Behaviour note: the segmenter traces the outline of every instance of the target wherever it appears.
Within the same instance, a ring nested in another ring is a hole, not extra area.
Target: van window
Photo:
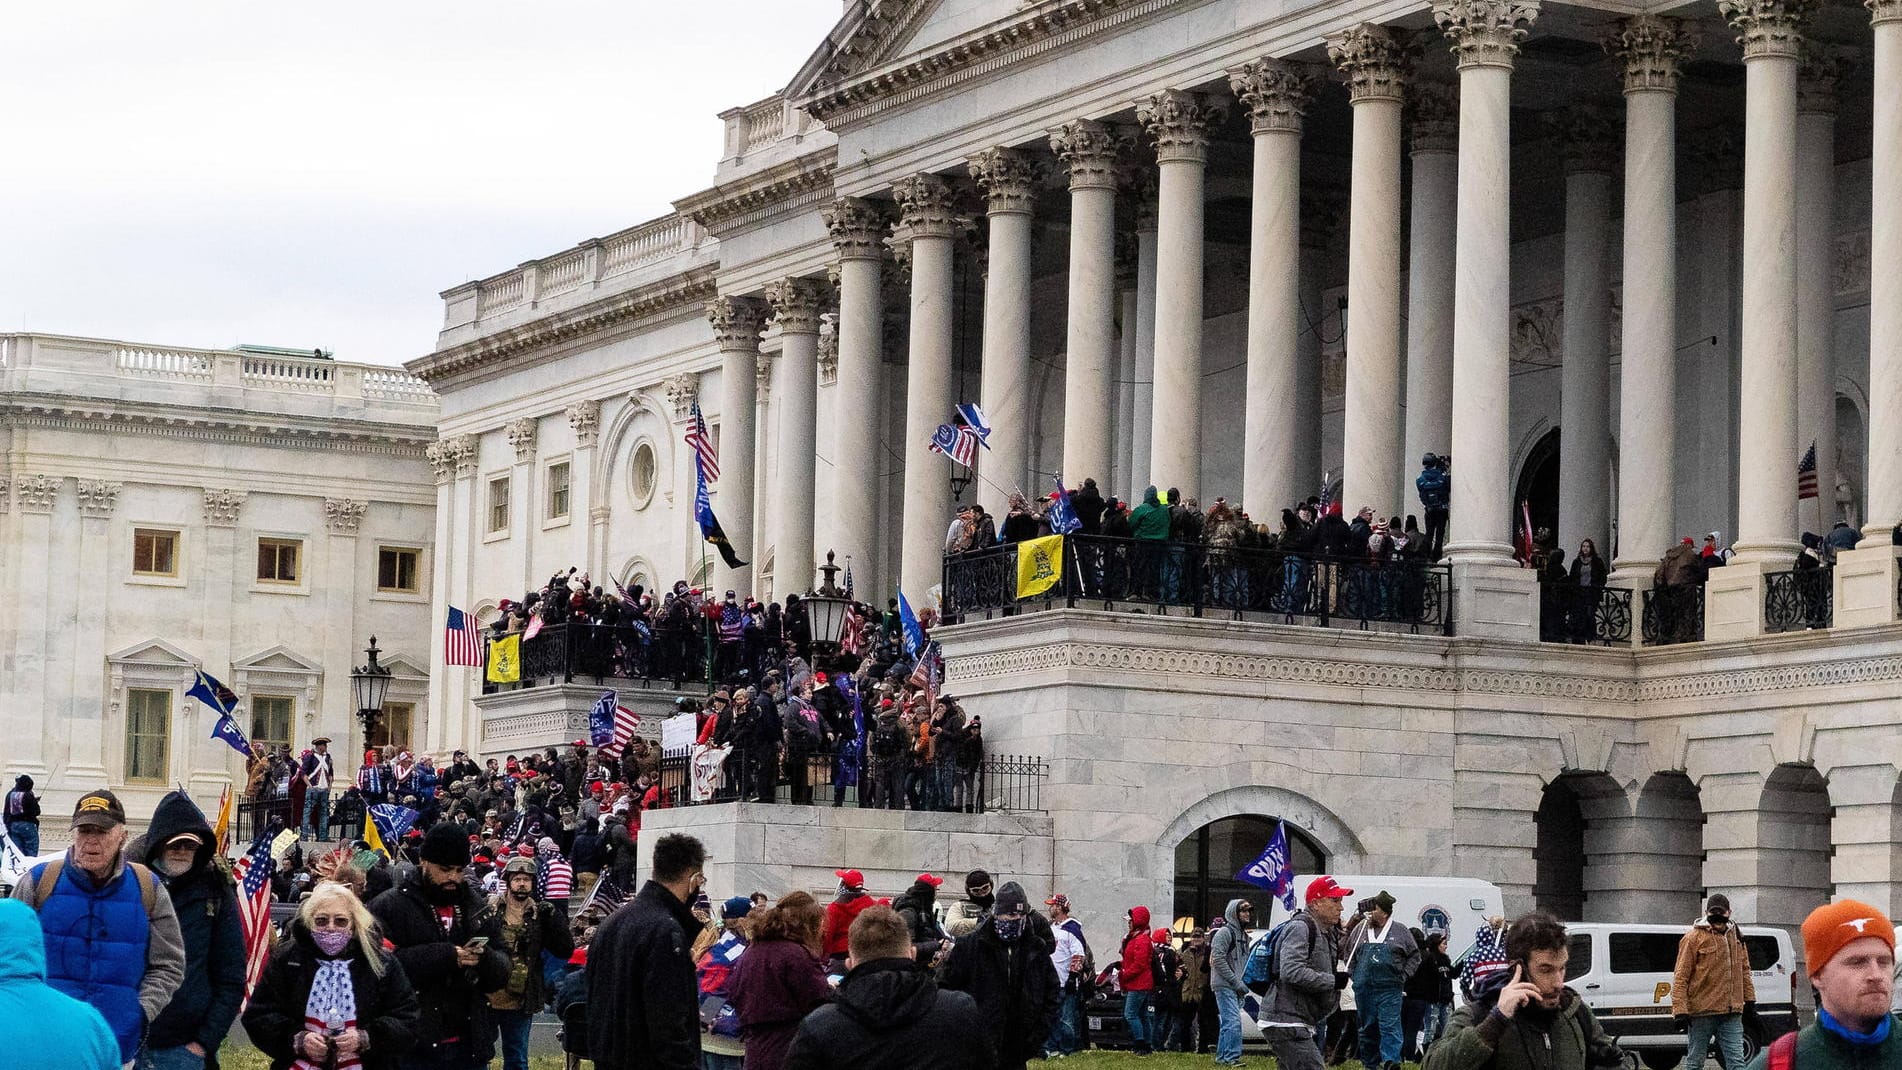
[[[1592,970],[1592,937],[1588,934],[1572,934],[1568,940],[1568,959],[1565,980],[1569,982],[1583,976]]]
[[[1610,973],[1616,974],[1653,973],[1673,974],[1675,969],[1680,934],[1664,933],[1610,933],[1608,943]]]
[[[1772,969],[1778,962],[1780,955],[1779,943],[1773,935],[1747,935],[1742,938],[1748,953],[1751,971],[1761,972]]]

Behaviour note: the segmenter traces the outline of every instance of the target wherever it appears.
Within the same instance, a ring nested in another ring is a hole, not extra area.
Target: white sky
[[[430,351],[442,318],[438,291],[662,214],[680,197],[709,185],[722,141],[717,112],[766,97],[788,82],[843,10],[840,0],[541,0],[383,0],[298,4],[195,0],[167,3],[69,0],[6,5],[0,103],[7,157],[0,169],[0,330],[33,330],[209,348],[249,343],[334,349],[339,359],[398,364]]]

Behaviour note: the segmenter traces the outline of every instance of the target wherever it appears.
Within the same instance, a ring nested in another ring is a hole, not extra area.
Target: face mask
[[[174,866],[168,858],[160,857],[153,862],[153,867],[166,877],[176,877],[180,876],[189,870],[190,866]]]
[[[1726,926],[1728,922],[1728,915],[1722,913],[1712,912],[1707,915],[1707,920],[1713,927],[1722,928]]]
[[[321,952],[328,957],[336,957],[347,947],[355,935],[347,930],[326,929],[312,933],[313,941]]]
[[[994,916],[992,920],[994,928],[1000,938],[1006,941],[1014,941],[1022,935],[1025,927],[1025,918],[1003,918]]]

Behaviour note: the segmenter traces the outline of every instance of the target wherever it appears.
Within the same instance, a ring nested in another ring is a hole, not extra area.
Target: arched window
[[[1204,925],[1221,913],[1231,898],[1245,898],[1254,904],[1257,924],[1267,920],[1272,893],[1236,878],[1236,874],[1258,858],[1270,840],[1280,819],[1272,816],[1242,815],[1216,820],[1186,837],[1176,849],[1173,917]],[[1292,866],[1296,874],[1312,874],[1326,871],[1327,851],[1304,830],[1290,824],[1287,830]]]

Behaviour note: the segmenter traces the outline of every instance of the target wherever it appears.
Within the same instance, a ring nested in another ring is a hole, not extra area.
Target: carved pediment
[[[234,669],[256,672],[278,672],[305,675],[322,673],[322,668],[316,661],[296,653],[281,644],[234,662]]]
[[[159,639],[152,639],[134,645],[109,655],[107,661],[116,664],[133,664],[142,666],[191,668],[197,666],[197,660],[178,647]]]

